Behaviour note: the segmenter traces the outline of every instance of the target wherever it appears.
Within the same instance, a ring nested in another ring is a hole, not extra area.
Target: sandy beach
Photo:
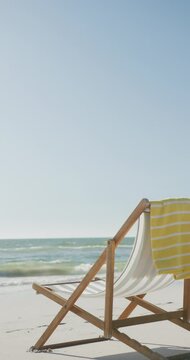
[[[75,359],[122,360],[126,359],[137,360],[146,359],[142,355],[137,353],[127,346],[115,340],[55,350],[49,353],[34,353],[29,351],[30,347],[35,343],[46,327],[56,314],[59,309],[59,306],[41,295],[36,295],[34,290],[29,286],[12,287],[3,287],[0,292],[1,310],[1,317],[0,336],[1,340],[0,353],[0,359],[17,360],[54,359],[52,358]],[[177,360],[179,354],[190,352],[190,337],[189,332],[167,321],[163,321],[158,323],[134,326],[123,329],[128,335],[165,356],[176,356]],[[100,336],[102,332],[70,312],[49,340],[52,342],[59,342],[91,337]],[[174,310],[178,309],[182,306],[183,282],[179,281],[163,290],[147,295],[147,300],[151,301],[155,304],[167,310]],[[103,319],[104,309],[104,299],[102,298],[91,301],[87,299],[81,298],[78,304],[82,307],[98,315]],[[115,298],[114,312],[116,318],[125,306],[127,300],[120,298]],[[138,307],[132,315],[141,315],[145,314],[145,309]],[[189,358],[186,355],[183,359]]]

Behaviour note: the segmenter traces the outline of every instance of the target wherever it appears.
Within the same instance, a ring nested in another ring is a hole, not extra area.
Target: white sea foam
[[[82,264],[75,266],[74,270],[77,272],[83,271],[81,272],[87,272],[92,266],[92,264],[86,263],[82,263]]]
[[[6,287],[12,287],[27,286],[27,285],[31,286],[33,282],[36,282],[41,284],[60,283],[58,282],[69,281],[77,280],[82,277],[81,276],[73,275],[74,276],[68,275],[54,275],[49,276],[38,276],[22,277],[8,278],[4,278],[0,277],[0,289]]]
[[[82,263],[82,264],[75,266],[74,269],[76,272],[81,273],[79,272],[86,273],[88,271],[89,271],[93,264],[87,263]],[[105,264],[104,264],[101,269],[101,270],[105,270],[106,266]]]

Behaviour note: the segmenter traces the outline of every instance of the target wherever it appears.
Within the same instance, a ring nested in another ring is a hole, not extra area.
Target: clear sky
[[[143,197],[156,200],[171,197],[190,197],[190,0],[0,0],[0,238],[91,236],[112,236]]]

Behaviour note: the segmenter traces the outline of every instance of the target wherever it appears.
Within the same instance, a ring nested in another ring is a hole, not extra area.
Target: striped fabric
[[[176,199],[168,199],[160,201],[151,201],[151,220],[150,224],[151,228],[151,242],[153,259],[159,274],[173,274],[176,279],[181,279],[190,278],[190,199],[184,198],[180,198]]]
[[[159,275],[153,262],[151,250],[150,237],[150,213],[146,212],[141,215],[138,223],[137,234],[132,252],[128,260],[125,253],[122,255],[126,256],[126,266],[120,274],[117,274],[114,282],[114,297],[118,296],[118,297],[122,296],[126,297],[149,293],[163,288],[171,284],[174,280],[173,276],[169,274],[163,274]],[[99,297],[105,297],[105,279],[96,279],[96,281],[91,282],[87,287],[82,294],[82,297],[92,298]],[[49,288],[51,288],[55,293],[64,294],[65,299],[69,297],[79,284],[80,283],[73,282],[43,285]]]

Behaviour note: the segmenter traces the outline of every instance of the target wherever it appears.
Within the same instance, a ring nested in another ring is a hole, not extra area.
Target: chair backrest
[[[117,295],[131,296],[139,294],[143,294],[148,292],[152,292],[169,285],[174,281],[173,275],[158,275],[157,271],[153,262],[152,256],[150,234],[150,213],[145,211],[140,217],[138,225],[138,229],[136,238],[133,250],[125,268],[119,278],[115,281],[114,290],[114,294]]]
[[[171,284],[174,280],[172,275],[158,275],[152,259],[150,235],[150,213],[147,212],[142,214],[139,219],[138,225],[137,234],[131,255],[128,260],[126,266],[120,276],[117,277],[114,284],[114,296],[124,296],[126,297],[155,291]],[[105,281],[100,280],[100,281],[91,282],[88,286],[83,293],[84,296],[100,296],[105,294]],[[72,292],[78,284],[65,284],[63,285],[55,285],[54,287],[56,291]]]

